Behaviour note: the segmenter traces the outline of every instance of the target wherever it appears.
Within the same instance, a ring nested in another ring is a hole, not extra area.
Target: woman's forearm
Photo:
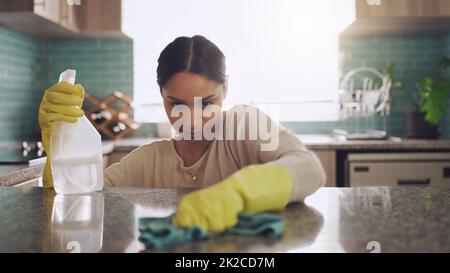
[[[322,165],[320,161],[314,153],[305,149],[304,151],[293,151],[285,154],[277,160],[273,161],[272,163],[281,165],[289,169],[292,176],[292,193],[289,202],[298,201],[303,201],[305,198],[313,193],[325,184],[326,176]]]

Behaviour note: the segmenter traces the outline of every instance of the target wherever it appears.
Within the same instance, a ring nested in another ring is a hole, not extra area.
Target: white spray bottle
[[[52,133],[50,143],[52,174],[55,191],[59,194],[77,194],[98,191],[103,189],[103,174],[102,151],[101,136],[86,117],[87,116],[83,116],[74,123],[62,122],[57,122]],[[74,85],[76,73],[76,70],[67,70],[60,74],[59,82],[66,81]]]

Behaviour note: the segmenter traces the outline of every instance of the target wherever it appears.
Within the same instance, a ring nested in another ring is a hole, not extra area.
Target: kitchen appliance
[[[402,153],[349,153],[347,160],[347,180],[349,186],[424,186],[428,185],[437,186],[450,185],[450,152],[408,152]]]
[[[348,72],[342,79],[341,84],[339,97],[340,107],[340,118],[342,121],[342,128],[338,128],[332,131],[334,136],[350,140],[365,139],[363,140],[374,139],[385,139],[388,137],[387,132],[387,119],[390,109],[390,95],[391,81],[389,77],[385,76],[375,69],[367,67],[359,67]],[[380,126],[374,117],[379,114],[381,118],[381,124]]]

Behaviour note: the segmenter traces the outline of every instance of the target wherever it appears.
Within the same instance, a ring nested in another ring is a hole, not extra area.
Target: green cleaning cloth
[[[143,243],[147,248],[163,248],[184,243],[189,241],[207,239],[226,233],[236,234],[245,236],[262,235],[270,237],[277,237],[282,234],[284,227],[284,221],[280,215],[271,213],[258,213],[254,214],[244,213],[238,214],[238,220],[237,224],[221,233],[214,233],[208,232],[197,226],[189,228],[184,228],[171,224],[171,220],[174,214],[163,218],[139,218],[139,228],[140,234],[139,241]]]

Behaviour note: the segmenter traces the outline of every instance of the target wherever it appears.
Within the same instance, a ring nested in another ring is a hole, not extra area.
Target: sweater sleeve
[[[237,112],[255,110],[258,114],[246,120],[243,118],[237,118],[237,135],[249,133],[252,130],[256,130],[256,140],[244,141],[245,147],[241,145],[241,149],[245,149],[246,156],[261,164],[277,164],[285,167],[290,171],[292,179],[292,190],[289,202],[299,201],[303,201],[307,196],[312,194],[325,184],[326,176],[322,164],[316,155],[311,151],[307,149],[299,139],[269,117],[262,111],[252,106],[238,106],[233,110]],[[254,128],[249,128],[253,123],[259,126]]]
[[[311,151],[307,150],[305,146],[296,137],[285,130],[280,130],[279,135],[280,142],[278,148],[274,151],[263,151],[259,153],[262,161],[268,164],[277,164],[288,168],[291,173],[292,179],[292,184],[293,188],[291,193],[290,202],[297,201],[303,201],[307,196],[312,194],[325,184],[326,176],[322,164],[316,155]]]
[[[144,149],[149,145],[144,145],[134,150],[124,157],[120,159],[120,161],[113,164],[104,170],[104,180],[105,186],[110,187],[137,186],[142,186],[144,178],[144,164],[145,160],[144,155]],[[150,149],[146,149],[147,151]]]

